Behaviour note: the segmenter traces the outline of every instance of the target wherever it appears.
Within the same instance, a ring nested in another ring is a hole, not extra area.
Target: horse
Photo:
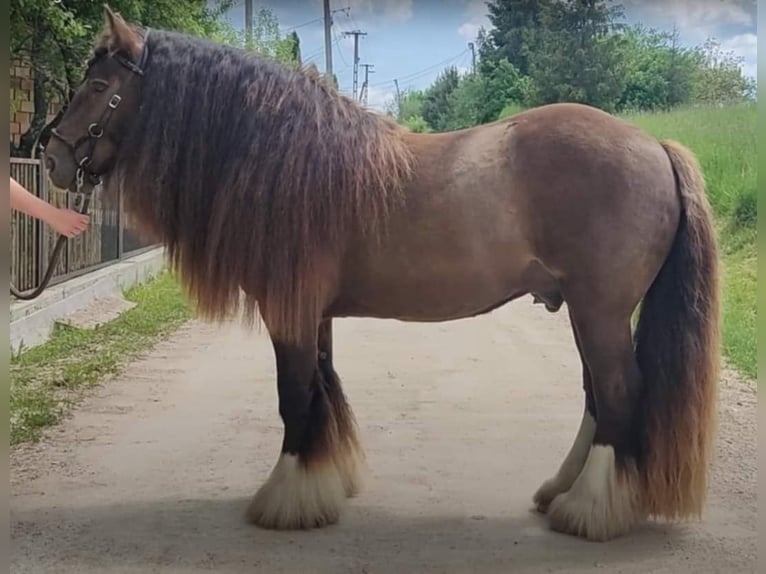
[[[359,494],[366,460],[355,418],[333,364],[333,320],[351,317],[392,319],[402,322],[445,322],[480,316],[528,294],[555,313],[565,305],[582,365],[584,400],[581,423],[565,460],[530,498],[552,530],[595,542],[626,536],[638,523],[651,519],[673,521],[702,518],[715,428],[720,329],[718,250],[703,171],[694,153],[676,141],[655,139],[631,123],[595,107],[576,103],[549,103],[485,125],[438,134],[412,133],[386,116],[365,109],[315,71],[280,64],[265,57],[184,34],[132,25],[106,7],[105,21],[83,79],[46,148],[46,166],[53,184],[65,189],[102,180],[105,198],[121,192],[125,208],[144,234],[165,245],[168,261],[203,321],[226,321],[235,317],[264,326],[273,347],[277,371],[278,407],[284,430],[280,456],[245,511],[251,523],[266,529],[313,529],[339,522],[347,498]]]

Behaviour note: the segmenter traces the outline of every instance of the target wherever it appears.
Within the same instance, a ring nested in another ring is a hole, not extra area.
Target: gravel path
[[[649,523],[626,537],[604,545],[549,532],[545,519],[531,511],[531,496],[540,483],[554,472],[573,440],[582,413],[580,366],[565,313],[551,315],[525,298],[480,319],[430,325],[346,319],[335,323],[336,364],[358,419],[369,468],[364,492],[350,503],[338,525],[309,532],[271,532],[252,527],[242,520],[246,505],[277,459],[282,431],[278,415],[273,354],[265,334],[247,334],[234,325],[220,328],[192,322],[88,398],[69,419],[51,430],[43,442],[16,449],[11,458],[11,571],[35,573],[281,573],[445,573],[546,572],[671,573],[756,572],[756,394],[753,386],[726,374],[721,387],[719,446],[707,514],[702,522],[673,526]]]

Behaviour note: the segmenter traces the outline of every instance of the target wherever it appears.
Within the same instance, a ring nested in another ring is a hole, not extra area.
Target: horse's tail
[[[701,169],[694,155],[680,144],[670,141],[661,141],[673,167],[682,208],[680,221],[670,253],[643,301],[635,338],[637,360],[644,380],[646,392],[642,414],[642,449],[640,466],[647,509],[652,516],[673,520],[699,517],[703,510],[707,489],[707,475],[716,421],[716,393],[719,363],[719,310],[718,257],[714,227]]]

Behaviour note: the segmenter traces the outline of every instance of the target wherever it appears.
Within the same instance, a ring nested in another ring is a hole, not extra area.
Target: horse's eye
[[[108,82],[103,80],[95,79],[90,81],[90,85],[94,91],[98,92],[102,92],[106,90],[109,86]]]

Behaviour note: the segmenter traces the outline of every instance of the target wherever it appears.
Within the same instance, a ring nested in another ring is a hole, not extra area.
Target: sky
[[[359,38],[359,64],[371,64],[367,106],[382,111],[395,99],[397,78],[401,90],[426,88],[445,67],[451,64],[466,72],[471,67],[471,54],[468,43],[474,40],[480,27],[490,28],[485,0],[330,0],[333,17],[333,68],[342,91],[352,93],[354,38],[343,33],[358,30],[367,33]],[[710,37],[716,37],[724,49],[744,58],[743,69],[748,76],[756,77],[756,0],[617,0],[624,8],[626,22],[643,24],[660,30],[669,30],[677,26],[682,44],[692,46],[700,44]],[[267,6],[276,16],[283,32],[297,31],[304,63],[314,62],[321,71],[325,70],[323,11],[323,0],[253,0],[254,10]],[[236,29],[244,29],[245,0],[238,0],[225,17]],[[364,80],[364,68],[360,66],[358,84],[360,89]]]

